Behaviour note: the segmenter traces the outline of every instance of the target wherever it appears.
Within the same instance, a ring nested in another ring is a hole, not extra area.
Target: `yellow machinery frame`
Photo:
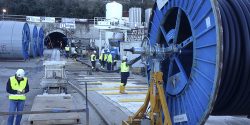
[[[152,125],[172,125],[172,124],[165,96],[163,88],[163,73],[161,72],[155,72],[152,77],[151,83],[147,93],[146,98],[143,105],[141,107],[134,115],[135,116],[130,116],[127,121],[123,121],[122,124],[125,125],[140,125],[141,121],[143,118],[146,112],[148,106],[150,101],[150,111],[148,115],[149,115],[150,123]],[[164,123],[162,120],[162,115],[163,117],[162,110],[164,114]]]

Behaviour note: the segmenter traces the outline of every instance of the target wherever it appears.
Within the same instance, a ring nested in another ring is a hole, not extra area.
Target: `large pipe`
[[[0,21],[0,58],[3,59],[28,59],[29,57],[28,52],[29,48],[30,36],[30,30],[28,24],[23,22],[7,21]]]
[[[38,55],[37,52],[37,44],[38,38],[37,39],[38,35],[37,27],[35,25],[31,24],[29,24],[30,29],[30,33],[31,39],[29,46],[29,56],[32,57],[36,57]]]

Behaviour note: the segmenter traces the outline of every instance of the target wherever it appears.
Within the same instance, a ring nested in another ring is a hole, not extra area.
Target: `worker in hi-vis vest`
[[[127,80],[130,74],[129,73],[129,65],[127,63],[127,58],[125,55],[122,59],[122,61],[120,67],[121,71],[120,69],[121,75],[121,82],[120,89],[120,93],[123,94],[125,93],[125,87],[127,83]]]
[[[96,64],[96,51],[93,51],[93,52],[90,57],[90,60],[92,65],[92,69],[95,69],[96,67],[95,68]]]
[[[107,61],[107,57],[108,57],[107,53],[103,53],[103,58],[102,56],[103,61],[102,59],[103,64],[103,68],[105,68]]]
[[[115,55],[114,59],[113,57],[112,70],[116,70],[115,69],[117,62],[117,55]]]
[[[23,69],[18,69],[15,75],[16,76],[11,76],[8,81],[6,86],[6,90],[9,94],[9,112],[12,112],[23,111],[24,105],[26,98],[25,94],[28,92],[29,92],[29,88],[28,81],[27,77],[25,77],[25,73]],[[16,116],[15,125],[20,125],[21,120],[23,115],[19,114],[17,115]],[[8,124],[6,125],[13,125],[14,119],[14,115],[9,115],[8,122]]]
[[[65,48],[66,57],[68,58],[69,57],[70,47],[67,45]]]
[[[113,60],[112,55],[109,50],[108,52],[107,50],[108,55],[107,53],[107,70],[109,70],[109,72],[112,68],[112,64]]]
[[[99,63],[101,64],[101,68],[103,68],[103,59],[104,53],[102,52],[99,57]]]

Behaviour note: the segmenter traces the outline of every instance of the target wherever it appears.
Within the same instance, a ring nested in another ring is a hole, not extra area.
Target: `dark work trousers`
[[[116,67],[116,62],[113,62],[112,65],[112,70],[114,70],[115,65]]]
[[[69,56],[69,51],[66,51],[66,58],[70,57]]]
[[[110,72],[111,68],[112,64],[113,63],[109,62],[107,64],[107,70],[109,70]]]
[[[96,68],[95,67],[96,65],[96,61],[91,61],[92,67]]]
[[[9,112],[23,111],[25,101],[17,100],[10,100],[9,105]],[[8,122],[7,125],[13,125],[14,121],[14,117],[16,117],[15,121],[15,125],[20,125],[22,117],[22,115],[20,114],[18,115],[9,115],[8,121],[6,122]]]
[[[103,65],[101,60],[100,59],[99,62],[101,65],[102,67]]]
[[[103,65],[104,68],[106,64],[106,61],[102,61]]]
[[[129,76],[129,72],[121,72],[121,84],[122,82],[124,87],[127,83],[127,80]]]

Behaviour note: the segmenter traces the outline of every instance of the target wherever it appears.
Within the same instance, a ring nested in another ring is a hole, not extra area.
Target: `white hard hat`
[[[122,60],[126,60],[127,58],[127,56],[123,56]]]
[[[96,51],[92,51],[95,53],[96,53]]]
[[[16,72],[16,76],[22,78],[25,76],[25,71],[22,69],[18,69]]]
[[[105,53],[104,48],[101,52],[101,53]]]

